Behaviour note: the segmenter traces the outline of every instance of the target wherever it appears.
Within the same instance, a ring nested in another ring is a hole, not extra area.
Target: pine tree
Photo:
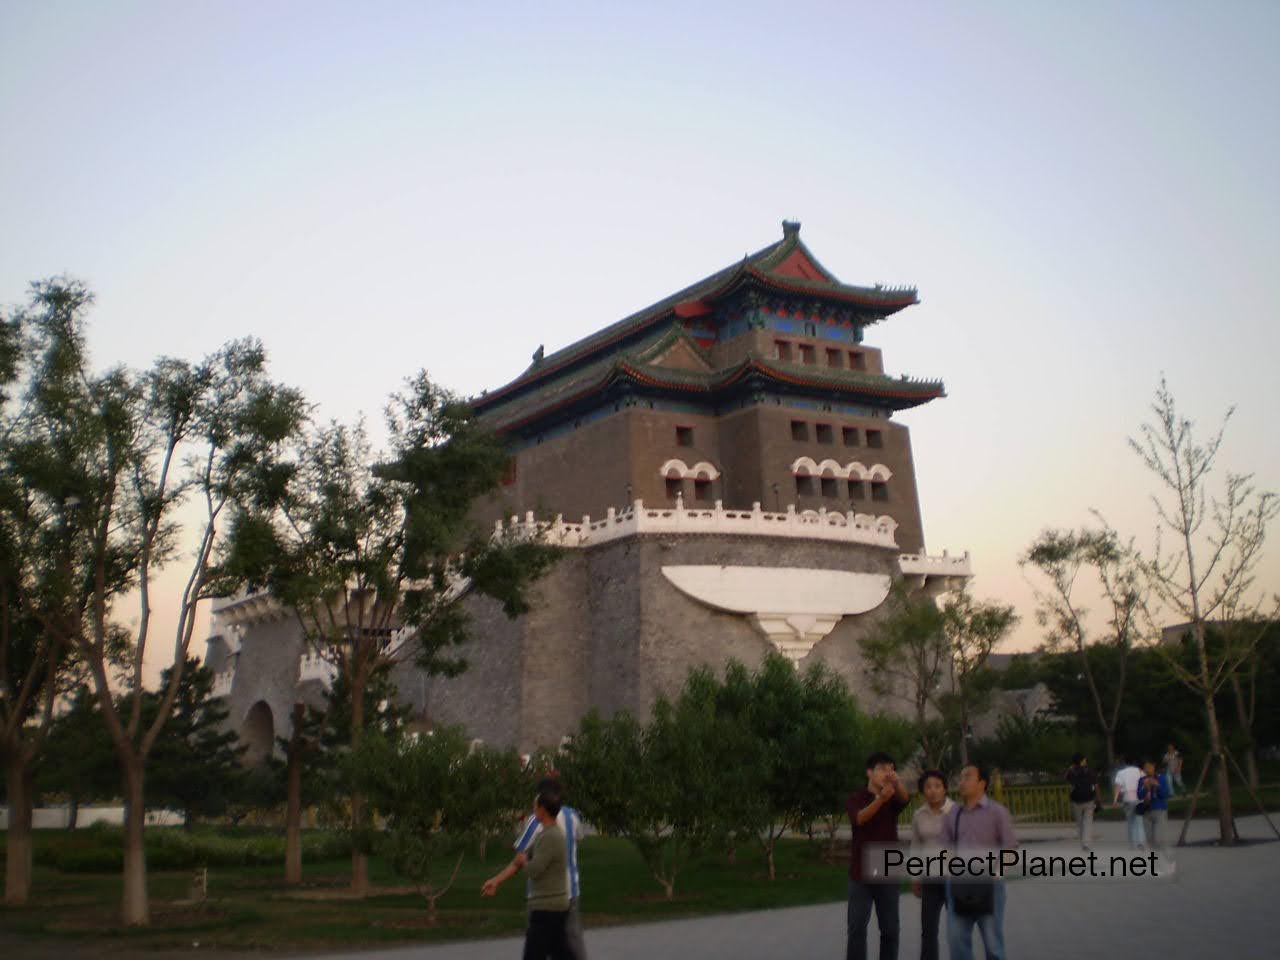
[[[241,759],[247,747],[239,743],[238,735],[224,726],[228,713],[221,700],[212,696],[213,674],[195,658],[189,658],[182,673],[172,715],[166,726],[166,735],[158,741],[154,749],[146,795],[150,806],[167,806],[184,811],[184,828],[190,829],[195,817],[221,814],[234,795],[244,775]],[[143,715],[158,708],[160,693],[147,692]],[[170,680],[167,669],[161,676],[160,690],[164,690]]]

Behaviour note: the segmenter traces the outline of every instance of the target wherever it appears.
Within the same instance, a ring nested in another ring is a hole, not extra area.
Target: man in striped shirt
[[[566,926],[568,946],[574,960],[586,960],[580,915],[578,910],[579,878],[577,859],[577,847],[583,836],[582,822],[578,811],[563,803],[557,815],[557,823],[564,833],[566,846],[566,857],[570,902]],[[536,816],[530,816],[514,846],[518,861],[543,829]],[[540,781],[536,789],[539,794],[552,791],[558,796],[562,793],[561,785],[555,777],[547,777]]]

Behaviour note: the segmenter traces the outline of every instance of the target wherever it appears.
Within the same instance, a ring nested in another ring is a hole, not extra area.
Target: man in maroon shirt
[[[887,753],[875,752],[866,761],[867,786],[851,795],[847,804],[852,836],[849,882],[847,960],[866,960],[866,935],[873,904],[880,933],[879,960],[896,960],[898,953],[899,929],[899,884],[876,875],[876,867],[864,874],[864,852],[867,844],[892,844],[898,841],[896,819],[909,802],[908,790],[899,782],[894,761]]]

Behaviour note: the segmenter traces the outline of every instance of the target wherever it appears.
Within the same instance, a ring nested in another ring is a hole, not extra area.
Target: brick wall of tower
[[[515,621],[506,620],[489,600],[469,601],[474,639],[463,652],[471,668],[458,678],[426,680],[427,712],[435,724],[462,723],[472,735],[494,743],[511,743],[526,751],[554,744],[577,727],[582,714],[592,707],[607,716],[624,709],[644,719],[658,696],[676,696],[691,669],[705,664],[719,673],[731,657],[754,669],[772,648],[746,617],[714,610],[678,591],[662,574],[663,565],[688,564],[807,567],[887,574],[895,569],[896,551],[842,544],[749,537],[646,537],[629,538],[567,553],[551,575],[537,586],[534,612]],[[856,639],[882,614],[873,613],[844,619],[811,655],[839,672],[863,705],[872,710],[880,705],[865,677]],[[408,676],[399,680],[402,698],[413,700],[416,686]]]
[[[778,358],[778,342],[787,343],[791,349],[791,363],[800,363],[800,346],[814,347],[814,370],[820,371],[829,367],[826,351],[833,348],[840,352],[840,367],[853,370],[848,354],[855,352],[862,355],[865,372],[879,374],[884,372],[882,351],[878,348],[852,342],[821,337],[800,336],[767,329],[752,329],[746,332],[716,343],[709,351],[713,367],[720,369],[742,362],[750,352],[764,359]]]
[[[784,509],[793,502],[800,509],[821,509],[888,515],[898,523],[898,544],[905,553],[921,551],[924,543],[909,432],[906,426],[879,417],[863,417],[762,402],[715,416],[648,408],[643,401],[517,452],[516,480],[476,512],[486,522],[530,509],[576,522],[586,515],[601,519],[609,507],[622,508],[629,496],[654,506],[671,503],[660,467],[673,458],[691,467],[700,460],[710,462],[723,474],[711,484],[707,505],[719,498],[730,509],[749,509],[757,500],[767,510]],[[862,501],[850,501],[845,480],[837,484],[837,496],[822,496],[820,483],[812,495],[798,495],[791,465],[803,455],[817,462],[830,458],[843,466],[856,459],[868,469],[880,462],[892,472],[887,501],[872,501],[869,483]],[[695,487],[691,478],[681,485],[686,506],[695,506]],[[842,431],[846,426],[858,430],[859,446],[845,446]],[[791,421],[805,422],[809,439],[793,440]],[[677,439],[677,427],[692,428],[693,445],[681,446]],[[867,430],[880,431],[884,446],[873,449],[866,444]],[[816,427],[821,424],[831,427],[832,443],[818,443]]]

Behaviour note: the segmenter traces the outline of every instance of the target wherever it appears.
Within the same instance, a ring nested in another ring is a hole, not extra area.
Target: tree
[[[1269,658],[1275,655],[1275,639],[1280,622],[1274,619],[1250,620],[1228,620],[1215,626],[1214,633],[1229,635],[1218,642],[1230,647],[1249,647],[1251,655],[1240,662],[1230,675],[1230,684],[1240,739],[1240,752],[1244,755],[1247,784],[1255,793],[1260,787],[1255,730],[1257,717],[1258,683]],[[1241,637],[1229,636],[1241,632]]]
[[[1275,493],[1256,490],[1249,475],[1226,472],[1222,479],[1221,493],[1213,496],[1208,489],[1216,478],[1217,457],[1232,410],[1228,411],[1217,431],[1206,440],[1198,439],[1193,422],[1179,414],[1174,397],[1162,377],[1151,409],[1152,420],[1143,424],[1130,446],[1163,488],[1151,496],[1157,516],[1155,548],[1140,564],[1150,593],[1151,636],[1159,635],[1154,617],[1172,615],[1190,625],[1196,663],[1188,670],[1174,655],[1167,659],[1180,680],[1200,697],[1205,717],[1211,759],[1216,768],[1220,844],[1235,842],[1227,760],[1215,697],[1241,666],[1254,658],[1261,631],[1235,629],[1224,634],[1222,644],[1211,654],[1207,631],[1210,623],[1273,619],[1280,606],[1279,598],[1268,615],[1255,585],[1256,569],[1262,557],[1268,526],[1280,510]]]
[[[115,796],[119,787],[119,778],[113,748],[98,710],[96,697],[91,688],[82,686],[75,692],[67,709],[54,718],[37,773],[36,783],[41,791],[65,796],[69,804],[68,829],[76,829],[79,805],[86,802]]]
[[[676,704],[678,722],[699,742],[707,765],[715,775],[699,785],[699,800],[705,804],[708,832],[717,843],[722,843],[728,848],[730,861],[736,861],[737,844],[743,838],[756,839],[767,819],[768,807],[764,794],[764,786],[769,775],[769,747],[758,736],[752,720],[756,696],[754,676],[739,661],[729,660],[721,682],[710,668],[704,667],[690,671]]]
[[[301,702],[296,702],[292,707],[290,737],[280,740],[285,756],[285,801],[286,807],[285,882],[291,884],[297,884],[302,882],[302,855],[301,830],[304,795],[304,774],[308,761],[320,747],[319,726],[324,716]]]
[[[475,837],[478,842],[478,857],[485,860],[488,842],[498,838],[509,839],[512,825],[528,810],[536,789],[536,766],[524,764],[515,748],[499,749],[473,741],[466,761],[460,766],[459,775],[463,781],[461,788],[467,792],[474,807]]]
[[[576,805],[585,819],[603,832],[625,838],[636,848],[652,877],[661,885],[668,900],[673,897],[677,878],[692,853],[710,837],[715,829],[714,804],[711,795],[717,770],[706,756],[707,739],[687,722],[682,723],[671,703],[662,697],[656,702],[652,721],[645,727],[624,711],[605,721],[593,710],[583,718],[579,730],[563,748],[558,769],[573,786]]]
[[[120,767],[125,810],[122,914],[127,925],[149,923],[143,831],[147,763],[176,701],[202,599],[235,591],[235,581],[222,577],[216,563],[222,519],[228,505],[265,497],[282,479],[278,456],[307,413],[301,396],[267,378],[265,353],[255,340],[231,342],[198,364],[164,357],[141,375],[120,367],[98,375],[90,366],[83,315],[92,298],[82,286],[64,280],[36,284],[29,320],[29,385],[8,438],[5,477],[20,509],[5,512],[23,544],[52,542],[52,549],[34,554],[48,558],[64,585],[53,605],[30,588],[17,591],[26,613],[35,616],[57,650],[73,650],[87,670]],[[181,556],[183,543],[195,543],[178,600],[171,671],[146,723],[144,669],[151,641],[154,577],[163,566]],[[117,701],[109,670],[119,624],[112,618],[128,595],[138,603],[125,696]],[[190,503],[201,520],[187,532],[177,518]]]
[[[1080,749],[1076,737],[1068,723],[1039,714],[1031,716],[1008,714],[999,719],[994,737],[974,743],[972,755],[973,760],[1000,767],[1004,771],[1017,771],[1032,774],[1034,781],[1039,782],[1046,774],[1051,782],[1060,782],[1066,759]]]
[[[193,656],[185,664],[165,735],[156,745],[150,759],[147,796],[150,805],[169,807],[184,811],[184,829],[190,830],[196,816],[208,816],[222,813],[236,794],[245,775],[242,759],[247,747],[241,744],[236,733],[224,727],[228,712],[221,700],[212,695],[213,673]],[[143,710],[144,724],[160,706],[161,693],[148,691]],[[161,673],[160,691],[167,688],[172,667]]]
[[[802,675],[788,658],[771,652],[754,676],[750,728],[765,752],[760,795],[763,803],[756,831],[765,853],[769,880],[776,878],[775,861],[776,843],[787,830],[804,830],[812,821],[829,812],[857,776],[859,761],[850,747],[860,741],[859,712],[842,679],[821,664],[814,664]]]
[[[358,751],[363,734],[368,685],[376,673],[410,661],[430,674],[454,675],[467,667],[455,651],[469,639],[464,600],[474,594],[492,597],[511,618],[527,611],[527,589],[556,559],[559,551],[532,538],[496,537],[472,524],[472,509],[480,498],[497,489],[509,461],[502,440],[479,424],[468,407],[430,381],[423,372],[390,401],[386,416],[391,449],[376,456],[363,428],[332,424],[312,431],[298,449],[295,471],[272,502],[242,511],[235,522],[233,567],[294,615],[308,646],[335,666],[350,695],[350,748]],[[358,894],[367,888],[367,858],[358,845],[353,851],[352,888]],[[359,835],[368,816],[359,790],[350,794],[352,831]]]
[[[1131,547],[1121,545],[1114,531],[1084,529],[1077,531],[1046,530],[1031,544],[1019,565],[1035,567],[1049,582],[1048,590],[1037,589],[1037,622],[1047,630],[1047,649],[1072,649],[1087,685],[1105,746],[1107,770],[1114,769],[1116,759],[1115,734],[1121,711],[1129,656],[1137,626],[1137,615],[1141,599],[1138,570]],[[1111,610],[1107,634],[1093,640],[1088,627],[1089,612],[1076,595],[1077,580],[1085,569],[1094,571]],[[1094,646],[1105,645],[1116,649],[1111,697],[1104,698],[1091,656]]]
[[[375,733],[364,738],[350,757],[351,779],[387,819],[386,840],[393,869],[411,879],[427,904],[428,922],[436,922],[438,900],[449,891],[457,877],[469,842],[476,837],[486,813],[484,798],[472,789],[475,779],[466,768],[476,763],[462,728],[450,727],[393,742]]]
[[[93,596],[111,596],[131,585],[134,566],[126,549],[99,551],[104,562],[93,564],[94,545],[112,534],[110,524],[99,537],[92,510],[104,493],[103,446],[107,435],[115,431],[114,421],[95,416],[94,396],[112,410],[123,391],[119,375],[90,378],[82,366],[84,315],[93,300],[88,290],[75,281],[58,279],[33,284],[29,305],[0,320],[0,757],[4,764],[10,816],[6,849],[6,903],[21,904],[29,898],[31,878],[31,771],[53,724],[57,697],[77,656],[75,641],[84,631]],[[119,652],[118,632],[102,630],[103,665]],[[115,532],[117,544],[128,539]]]
[[[935,768],[940,765],[945,750],[946,726],[931,715],[931,708],[936,708],[949,657],[942,612],[933,596],[908,590],[903,581],[897,581],[891,589],[888,604],[889,615],[873,632],[861,638],[860,643],[876,693],[903,699],[911,705],[920,747],[923,751],[925,766]]]
[[[962,765],[968,763],[969,717],[980,708],[989,693],[995,679],[987,665],[991,652],[1017,620],[1012,607],[993,602],[975,601],[967,591],[963,590],[949,597],[943,608],[943,628],[948,650],[951,689],[940,700],[958,731]]]

